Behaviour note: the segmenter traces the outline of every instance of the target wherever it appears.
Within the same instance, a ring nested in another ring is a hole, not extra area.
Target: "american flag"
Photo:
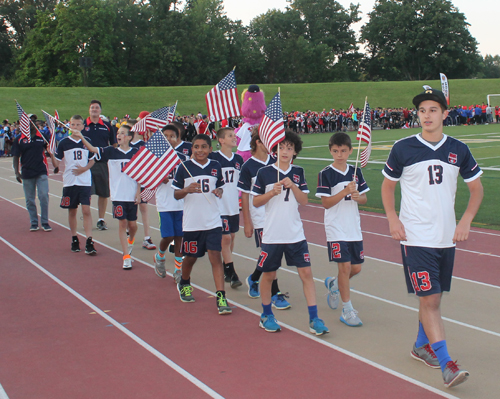
[[[60,119],[59,116],[58,112],[59,111],[55,110],[54,118],[58,120]]]
[[[206,99],[208,114],[211,120],[213,115],[215,121],[220,121],[232,117],[241,116],[240,104],[237,90],[237,86],[234,71],[232,71],[206,94]]]
[[[284,140],[285,136],[285,132],[280,94],[279,91],[271,101],[265,112],[259,128],[259,133],[260,139],[268,151],[268,152],[272,152],[272,148],[280,142]]]
[[[353,103],[351,103],[348,109],[348,110],[351,114],[354,113],[355,109],[353,105]]]
[[[362,151],[360,156],[361,166],[363,169],[367,165],[371,152],[372,147],[371,146],[371,112],[370,107],[368,102],[366,102],[363,113],[363,119],[360,124],[359,129],[357,135],[357,139],[367,143],[367,147]]]
[[[20,127],[21,135],[22,138],[26,138],[28,142],[31,142],[30,123],[31,123],[30,119],[18,102],[16,100],[16,105],[19,118]]]
[[[172,121],[175,114],[176,107],[177,103],[172,106],[163,107],[154,111],[150,114],[145,117],[138,122],[132,127],[131,131],[142,133],[146,132],[146,130],[153,130],[160,129]]]
[[[175,150],[170,145],[162,133],[158,130],[152,135],[150,139],[132,158],[124,167],[123,171],[142,186],[150,190],[155,190],[168,175],[174,167],[181,162]]]
[[[49,153],[54,154],[55,154],[55,129],[56,123],[56,119],[46,112],[42,110],[42,112],[44,115],[50,134],[49,149]]]

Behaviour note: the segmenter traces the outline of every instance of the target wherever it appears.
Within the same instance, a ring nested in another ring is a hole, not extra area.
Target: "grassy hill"
[[[178,110],[179,114],[206,113],[205,95],[212,86],[191,86],[189,87],[138,87],[85,88],[81,87],[67,88],[18,88],[2,87],[0,99],[0,119],[18,120],[14,100],[16,98],[27,112],[40,114],[40,108],[52,114],[56,108],[62,118],[68,118],[74,114],[88,115],[88,105],[91,99],[99,99],[103,104],[103,113],[108,116],[121,118],[126,114],[136,117],[142,109],[151,111],[165,105],[171,105],[178,99]],[[391,82],[359,82],[265,85],[260,85],[265,94],[268,103],[280,87],[284,111],[301,110],[314,110],[347,108],[352,101],[355,107],[362,108],[366,95],[372,107],[391,107],[412,106],[411,101],[413,96],[423,90],[422,85],[427,84],[436,88],[440,88],[440,80],[433,81]],[[500,79],[485,79],[483,80],[453,80],[449,82],[452,105],[478,103],[486,102],[486,94],[500,94]],[[248,85],[239,85],[239,92],[245,89]],[[500,105],[500,98],[495,98],[496,105]]]

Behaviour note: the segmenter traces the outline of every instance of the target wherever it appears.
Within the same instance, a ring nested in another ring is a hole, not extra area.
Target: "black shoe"
[[[39,226],[37,225],[31,225],[30,230],[30,232],[34,232],[39,230]]]
[[[72,242],[71,249],[72,252],[80,252],[80,248],[79,241],[77,238],[77,240],[73,240]]]
[[[175,254],[175,248],[174,241],[173,241],[169,244],[168,249],[169,253]]]
[[[108,228],[104,220],[99,220],[97,223],[97,229],[102,231],[103,230],[107,230]]]
[[[235,288],[240,287],[242,284],[238,277],[237,273],[235,272],[234,272],[231,277],[230,280],[230,287],[234,289]]]
[[[85,249],[85,253],[88,255],[93,256],[97,255],[97,252],[95,248],[94,249],[94,244],[91,237],[87,238]]]
[[[231,282],[232,272],[228,266],[223,262],[224,276],[224,281],[226,282]]]
[[[42,224],[42,228],[45,232],[49,232],[53,230],[52,229],[50,225],[48,224]]]

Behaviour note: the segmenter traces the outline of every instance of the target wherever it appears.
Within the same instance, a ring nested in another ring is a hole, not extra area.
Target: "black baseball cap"
[[[430,88],[414,97],[412,101],[416,108],[418,109],[421,102],[428,100],[434,101],[440,104],[447,110],[448,106],[446,98],[442,91]]]

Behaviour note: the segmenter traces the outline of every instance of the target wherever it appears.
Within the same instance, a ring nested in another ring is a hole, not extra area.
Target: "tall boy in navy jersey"
[[[276,159],[268,154],[267,150],[259,138],[258,125],[253,128],[250,144],[251,152],[252,156],[244,163],[240,173],[240,178],[238,183],[238,187],[241,191],[242,207],[242,213],[244,224],[244,233],[247,238],[254,236],[257,249],[261,247],[263,230],[265,219],[265,207],[256,208],[253,203],[253,196],[250,195],[256,179],[257,172],[263,167],[275,163]],[[288,296],[280,292],[277,277],[272,282],[272,295],[271,297],[272,307],[281,310],[289,309],[291,306],[287,300]],[[245,279],[248,287],[248,296],[255,299],[260,297],[259,286],[259,281],[262,275],[261,269],[257,266],[253,273]]]
[[[75,135],[75,138],[81,138],[85,146],[92,152],[97,154],[96,158],[107,162],[109,170],[110,182],[110,194],[113,205],[113,215],[119,222],[119,236],[123,254],[123,270],[130,270],[132,266],[131,254],[137,230],[137,209],[140,202],[140,185],[121,170],[139,150],[136,148],[131,148],[129,144],[133,137],[134,133],[130,131],[130,126],[126,125],[122,125],[117,132],[117,137],[118,147],[109,146],[104,148],[92,146],[81,134]],[[127,228],[130,236],[127,239]]]
[[[175,121],[174,121],[170,123],[175,126],[179,131],[179,139],[177,145],[174,147],[175,151],[176,151],[182,154],[188,159],[191,157],[192,153],[192,143],[190,142],[182,141],[185,136],[185,127],[182,123]]]
[[[315,287],[311,267],[310,257],[297,205],[305,205],[308,201],[308,189],[303,169],[290,163],[302,149],[302,142],[299,136],[291,131],[287,130],[283,141],[279,143],[279,151],[277,163],[262,168],[258,171],[255,183],[252,189],[253,202],[256,207],[265,206],[266,216],[262,239],[261,252],[257,265],[263,272],[260,290],[263,309],[259,326],[269,332],[275,332],[280,331],[280,327],[273,315],[271,301],[271,287],[284,254],[288,266],[296,266],[303,285],[304,292],[308,306],[310,332],[317,335],[322,335],[329,332],[323,322],[318,316]],[[271,150],[276,152],[276,147]]]
[[[392,238],[400,241],[405,275],[408,292],[417,294],[419,301],[419,330],[410,356],[434,368],[441,368],[445,387],[452,387],[465,381],[469,375],[468,371],[459,368],[448,354],[444,328],[440,310],[442,292],[450,291],[456,242],[468,239],[470,227],[483,198],[483,189],[479,176],[483,174],[465,143],[443,134],[443,122],[448,115],[446,98],[440,90],[429,89],[414,97],[413,103],[417,109],[422,127],[422,133],[397,141],[393,147],[383,171],[385,177],[382,187],[382,199],[389,223]],[[462,176],[470,191],[469,203],[457,226],[454,208],[458,174]],[[399,218],[395,210],[395,187],[399,180],[401,188],[401,205]]]
[[[216,136],[221,148],[219,151],[210,153],[209,158],[218,161],[221,165],[224,183],[224,194],[219,203],[221,213],[222,225],[222,253],[225,281],[230,283],[231,288],[236,288],[242,285],[236,272],[234,266],[232,254],[234,246],[235,234],[239,229],[239,202],[237,185],[243,163],[243,158],[238,154],[231,152],[237,146],[234,129],[225,127],[218,130]]]
[[[361,266],[364,261],[363,245],[358,204],[365,204],[367,200],[366,193],[369,189],[364,179],[360,167],[356,171],[356,176],[354,176],[354,167],[346,163],[352,152],[351,140],[348,134],[339,132],[331,136],[329,143],[330,152],[334,160],[332,164],[323,169],[319,174],[317,191],[316,196],[321,198],[323,207],[325,208],[324,221],[327,239],[329,261],[338,263],[338,277],[327,277],[325,284],[329,291],[328,298],[328,305],[333,309],[337,309],[339,302],[339,291],[343,304],[343,309],[340,319],[344,324],[352,327],[361,326],[362,323],[351,303],[349,279],[361,272]]]
[[[216,290],[216,301],[219,314],[230,314],[232,310],[227,303],[224,287],[224,274],[221,256],[222,224],[218,201],[222,196],[224,183],[220,164],[216,161],[207,158],[212,149],[210,136],[203,134],[199,134],[193,138],[192,159],[185,162],[183,167],[178,168],[172,186],[175,190],[174,196],[177,200],[184,199],[183,230],[182,251],[185,256],[182,265],[182,276],[178,286],[181,302],[195,302],[192,293],[193,289],[190,283],[190,277],[192,269],[197,259],[203,256],[207,252],[211,264]]]
[[[78,205],[81,204],[83,219],[84,230],[86,235],[86,240],[85,253],[89,255],[97,255],[92,238],[92,218],[90,209],[91,187],[91,174],[90,169],[94,164],[94,159],[95,155],[85,148],[82,140],[78,139],[74,134],[63,139],[59,144],[55,153],[53,162],[55,167],[58,167],[60,162],[64,160],[65,166],[65,170],[63,176],[63,192],[60,207],[68,210],[68,221],[72,237],[71,251],[76,252],[80,252],[79,240],[77,234],[77,213]],[[79,115],[73,115],[70,120],[70,130],[80,132],[84,129],[83,118]]]

